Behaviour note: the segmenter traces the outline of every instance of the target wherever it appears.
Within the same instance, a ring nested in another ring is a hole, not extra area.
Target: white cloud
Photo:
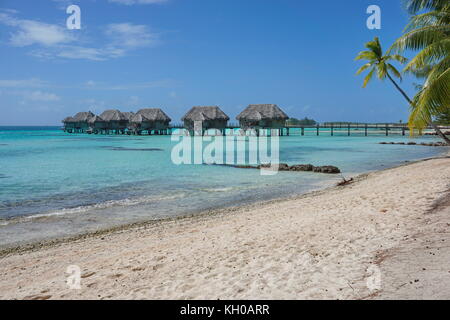
[[[118,23],[116,24],[109,24],[106,28],[105,32],[112,40],[112,46],[116,48],[124,48],[131,49],[135,48],[144,47],[157,44],[159,40],[158,34],[150,32],[147,26],[143,25],[137,25],[129,23]]]
[[[10,45],[21,47],[36,44],[46,46],[53,46],[70,42],[75,40],[75,37],[71,34],[63,27],[32,20],[18,19],[11,15],[4,13],[0,13],[0,22],[8,26],[15,28],[16,31],[10,34]]]
[[[96,82],[92,80],[89,80],[85,82],[86,86],[95,86],[97,83]]]
[[[108,90],[134,90],[138,89],[159,88],[163,88],[172,87],[175,83],[171,80],[157,80],[159,81],[154,81],[141,83],[129,84],[112,85],[101,87],[97,88],[99,89]]]
[[[24,94],[25,99],[33,101],[47,101],[45,102],[54,101],[59,101],[60,99],[60,97],[53,93],[44,92],[37,90],[39,91],[35,91],[27,93]]]
[[[35,88],[44,87],[48,85],[48,83],[39,79],[33,78],[32,79],[16,80],[0,80],[0,87],[17,88]]]
[[[106,102],[102,100],[98,100],[93,98],[89,98],[91,99],[87,99],[80,102],[84,109],[85,108],[87,104],[89,110],[96,113],[99,113],[104,110],[106,106]]]
[[[141,48],[154,46],[160,43],[159,38],[159,34],[150,31],[148,26],[129,23],[123,23],[109,24],[104,28],[104,32],[100,34],[103,38],[97,38],[95,43],[105,43],[102,45],[89,45],[92,40],[83,42],[88,45],[79,45],[74,43],[79,38],[75,34],[61,26],[32,20],[18,19],[12,14],[0,12],[0,23],[11,27],[13,30],[10,36],[9,45],[20,47],[31,46],[34,48],[28,54],[43,59],[63,58],[66,59],[82,59],[95,61],[99,61],[117,58],[125,56],[131,51]]]
[[[131,96],[126,103],[127,106],[131,107],[135,107],[139,105],[140,101],[140,100],[138,96]]]
[[[156,88],[171,88],[177,85],[175,81],[171,79],[167,79],[136,83],[112,84],[90,80],[83,83],[70,85],[57,84],[35,78],[28,79],[12,80],[8,79],[0,80],[0,88],[30,89],[24,93],[24,91],[12,91],[8,90],[4,92],[23,96],[32,97],[36,100],[43,99],[45,97],[50,100],[54,100],[55,97],[48,95],[43,95],[45,94],[38,89],[33,96],[31,89],[45,88],[62,89],[62,88],[67,89],[73,88],[89,90],[102,90],[109,91],[134,90]]]
[[[155,4],[167,2],[169,0],[109,0],[109,2],[121,4],[127,5],[142,4]]]
[[[84,59],[97,61],[106,60],[108,56],[101,48],[94,48],[78,46],[63,46],[55,55],[58,57],[72,59]]]

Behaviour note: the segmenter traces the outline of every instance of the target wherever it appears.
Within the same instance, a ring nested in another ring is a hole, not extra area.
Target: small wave
[[[200,191],[209,192],[228,192],[233,190],[237,188],[231,187],[224,187],[222,188],[203,188],[199,189]]]
[[[164,151],[163,149],[157,148],[135,148],[117,147],[111,147],[107,146],[109,147],[101,147],[103,148],[114,151]]]
[[[18,217],[6,220],[0,220],[0,226],[6,226],[13,223],[27,222],[35,220],[67,215],[71,214],[84,213],[93,210],[99,210],[122,206],[132,206],[146,204],[154,202],[168,200],[172,200],[185,197],[187,193],[177,193],[177,194],[161,196],[146,196],[142,197],[118,200],[112,200],[104,202],[91,205],[88,205],[71,208],[66,208],[55,211],[44,213],[35,214],[22,217]]]

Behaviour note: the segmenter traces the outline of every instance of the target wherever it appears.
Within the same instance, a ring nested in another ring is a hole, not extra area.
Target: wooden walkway
[[[305,136],[306,135],[314,135],[318,136],[322,135],[337,136],[343,136],[360,135],[368,136],[372,134],[389,136],[390,135],[400,135],[404,136],[408,133],[409,135],[409,129],[407,125],[391,124],[341,124],[337,125],[329,124],[321,124],[323,125],[303,126],[298,126],[294,125],[276,129],[262,129],[256,130],[257,135],[267,136],[274,135],[284,136],[297,135]],[[140,132],[140,135],[170,135],[176,131],[184,129],[183,125],[179,124],[175,124],[164,130],[153,130]],[[70,133],[110,134],[120,134],[131,135],[136,133],[128,130],[101,130],[94,132],[72,129],[73,130],[65,130]],[[230,124],[225,129],[235,131],[241,128],[237,125]],[[450,130],[450,126],[439,126],[442,131]],[[429,127],[423,131],[430,130],[434,131],[432,127]]]

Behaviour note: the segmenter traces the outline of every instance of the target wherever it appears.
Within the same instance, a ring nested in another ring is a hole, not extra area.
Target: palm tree
[[[418,50],[419,52],[408,64],[403,71],[413,74],[420,78],[426,78],[423,84],[413,99],[409,121],[411,132],[415,129],[421,130],[430,124],[442,139],[450,146],[450,141],[433,122],[433,118],[440,114],[447,112],[450,107],[450,2],[446,0],[406,0],[406,9],[413,15],[405,30],[405,34],[396,41],[389,51],[398,53],[407,50]],[[428,10],[428,12],[416,14],[423,10]]]
[[[368,62],[360,68],[357,72],[358,75],[369,68],[370,70],[364,80],[363,87],[365,88],[373,77],[375,73],[380,80],[383,80],[387,77],[408,102],[408,103],[412,104],[411,100],[405,92],[404,92],[393,78],[389,72],[392,72],[392,75],[400,79],[402,79],[400,72],[390,63],[391,59],[397,61],[403,64],[408,60],[404,57],[398,54],[390,55],[383,55],[383,51],[378,37],[375,37],[373,41],[368,42],[364,45],[368,50],[360,52],[354,60],[368,60]]]
[[[375,37],[373,41],[366,43],[365,46],[368,50],[359,53],[355,60],[368,60],[368,62],[360,68],[357,72],[358,75],[364,71],[370,68],[370,72],[367,75],[364,80],[363,87],[365,88],[370,81],[373,77],[375,73],[380,80],[383,80],[387,77],[401,93],[406,99],[409,99],[406,94],[399,86],[392,77],[389,71],[391,71],[394,76],[400,79],[402,78],[400,73],[390,62],[391,60],[395,60],[403,64],[408,60],[404,57],[398,54],[392,55],[383,55],[382,48],[378,37]]]

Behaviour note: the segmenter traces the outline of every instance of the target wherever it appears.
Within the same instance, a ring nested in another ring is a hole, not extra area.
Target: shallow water
[[[176,143],[168,136],[110,136],[75,134],[67,134],[56,128],[4,128],[0,128],[0,246],[75,234],[127,223],[177,216],[207,210],[298,194],[332,185],[342,177],[320,174],[283,172],[270,176],[261,176],[259,170],[240,169],[220,166],[194,165],[175,165],[171,160],[171,152]],[[364,137],[362,132],[353,132],[349,138],[346,130],[336,131],[334,138],[325,133],[315,137],[315,130],[307,131],[305,137],[291,130],[291,137],[280,137],[280,161],[291,164],[308,163],[315,165],[336,165],[348,176],[394,166],[404,162],[430,157],[446,152],[447,148],[437,147],[393,145],[379,145],[380,141],[409,141],[408,137],[396,135],[385,137],[383,131],[371,132],[369,137]],[[435,137],[422,137],[413,141],[437,141]]]

